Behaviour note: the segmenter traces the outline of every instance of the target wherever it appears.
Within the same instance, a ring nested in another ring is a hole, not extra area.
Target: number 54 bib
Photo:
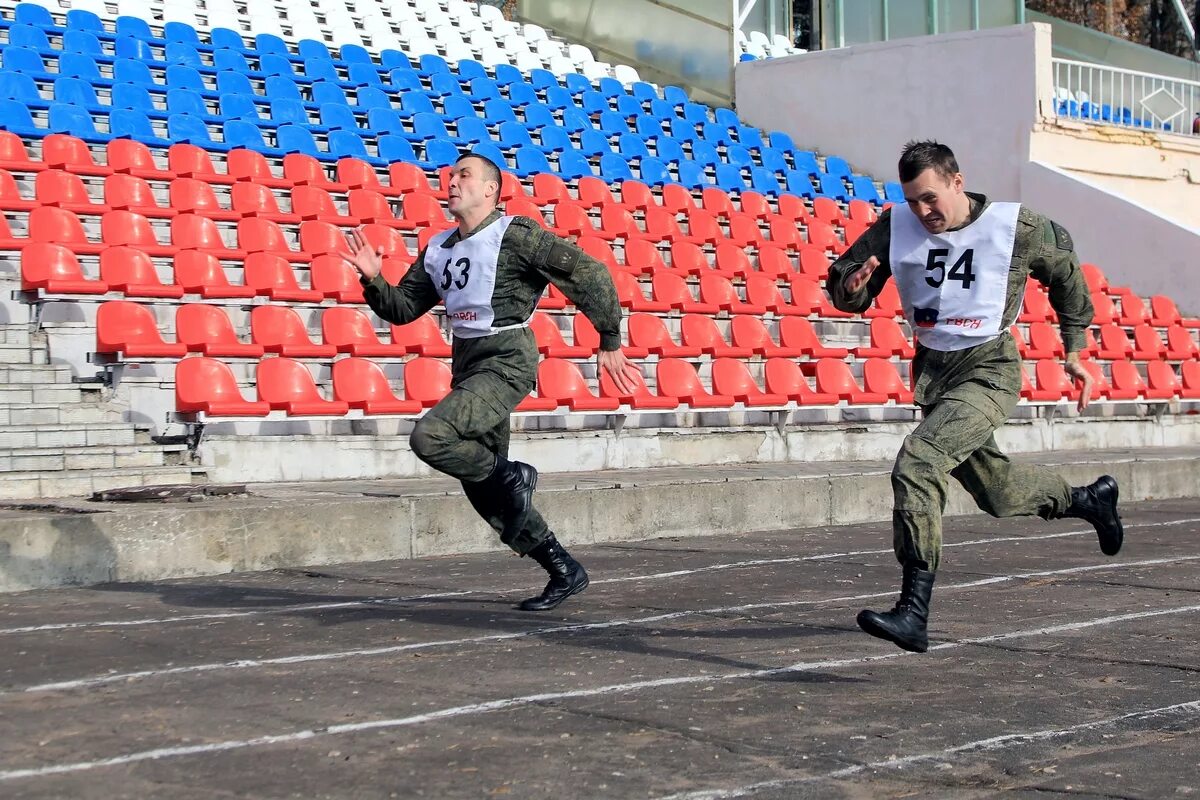
[[[454,336],[462,338],[478,338],[491,335],[509,327],[523,327],[526,323],[498,328],[493,326],[495,313],[492,306],[500,248],[506,231],[513,220],[513,216],[503,216],[468,238],[460,241],[448,248],[443,245],[457,229],[451,228],[432,237],[425,251],[424,267],[444,302]]]
[[[961,229],[937,234],[928,233],[910,209],[900,204],[891,209],[890,264],[905,314],[920,344],[934,350],[949,351],[969,348],[996,338],[1001,329],[1020,207],[1020,203],[990,203],[978,219]]]

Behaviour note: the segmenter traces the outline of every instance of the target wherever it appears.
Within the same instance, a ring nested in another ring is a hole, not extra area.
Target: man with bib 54
[[[561,545],[531,503],[538,472],[530,465],[508,459],[511,412],[535,386],[539,350],[528,324],[547,283],[553,283],[590,319],[600,336],[599,368],[607,371],[620,392],[633,393],[641,371],[620,353],[620,306],[608,268],[572,244],[549,233],[528,217],[503,215],[497,208],[501,177],[498,166],[483,156],[468,153],[458,160],[449,175],[447,208],[459,225],[434,236],[396,286],[388,283],[381,274],[382,257],[357,231],[350,237],[350,254],[342,257],[359,272],[367,304],[383,319],[398,325],[414,321],[443,300],[453,332],[452,391],[418,421],[409,439],[414,453],[433,468],[459,479],[472,506],[514,552],[535,559],[551,576],[543,592],[520,603],[522,610],[549,610],[588,586],[587,572]]]
[[[906,203],[887,210],[832,266],[826,284],[833,304],[844,311],[863,312],[892,276],[917,344],[912,366],[914,398],[924,419],[904,441],[892,471],[894,551],[903,569],[901,595],[891,612],[861,611],[856,621],[864,631],[916,653],[927,650],[927,623],[930,597],[941,550],[941,523],[949,476],[960,482],[983,511],[997,517],[1038,515],[1045,519],[1072,517],[1088,520],[1096,529],[1101,550],[1110,557],[1119,551],[1123,538],[1116,481],[1108,475],[1085,487],[1072,487],[1058,474],[1046,468],[1015,464],[997,447],[993,432],[1005,423],[1020,398],[1023,365],[1009,330],[1021,310],[1028,275],[1048,287],[1050,303],[1058,315],[1066,356],[1064,369],[1080,386],[1079,410],[1086,408],[1094,379],[1078,361],[1094,311],[1070,236],[1061,226],[1019,204],[990,202],[982,195],[966,192],[955,156],[947,146],[925,140],[906,144],[898,165]]]

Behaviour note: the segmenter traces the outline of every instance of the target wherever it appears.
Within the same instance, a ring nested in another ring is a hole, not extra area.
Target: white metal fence
[[[1200,111],[1200,82],[1108,67],[1076,61],[1057,58],[1053,60],[1055,87],[1055,112],[1060,116],[1106,124],[1155,129],[1190,134],[1195,117]]]

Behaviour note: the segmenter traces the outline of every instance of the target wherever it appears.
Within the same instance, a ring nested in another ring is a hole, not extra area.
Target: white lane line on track
[[[151,749],[96,760],[46,765],[0,771],[0,781],[45,777],[141,762],[293,743],[322,737],[376,730],[405,728],[440,720],[473,716],[544,703],[628,693],[650,689],[761,678],[889,661],[916,656],[906,651],[892,651],[884,654],[852,658],[798,663],[782,667],[726,673],[689,675],[513,697],[466,705],[449,707],[406,717],[335,725],[243,739],[209,742],[202,744]],[[1056,634],[1131,621],[1200,611],[1200,604],[1174,608],[1149,610],[944,643],[930,648],[930,652],[942,652],[975,644]]]
[[[787,788],[850,777],[873,770],[900,770],[918,763],[944,761],[961,753],[991,752],[1118,725],[1124,722],[1149,720],[1174,715],[1188,715],[1200,713],[1200,699],[1156,708],[1145,709],[1065,727],[1006,734],[973,741],[941,750],[856,765],[818,775],[795,778],[769,780],[730,789],[701,790],[663,796],[657,800],[727,800],[751,795],[766,790]]]
[[[53,631],[132,627],[187,622],[215,621],[261,615],[349,609],[470,595],[487,595],[508,594],[542,587],[525,587],[515,589],[493,590],[481,589],[431,593],[404,597],[371,597],[360,600],[312,604],[303,604],[262,609],[137,619],[55,623],[7,628],[0,628],[0,635],[24,634]],[[724,563],[690,569],[592,580],[592,585],[659,580],[713,571],[861,556],[892,554],[892,549],[875,549]],[[1031,536],[1001,536],[943,544],[944,549],[959,548],[1004,543],[1040,541],[1096,534],[1093,529],[1086,529]],[[1126,529],[1200,523],[1200,517],[1172,521],[1126,525]]]
[[[268,658],[243,658],[229,661],[100,675],[72,680],[51,682],[1,691],[0,697],[21,693],[73,690],[161,677],[352,659],[387,655],[416,650],[492,643],[534,637],[658,623],[707,614],[722,614],[867,600],[896,595],[894,590],[821,599],[768,602],[672,612],[643,617],[544,627],[523,631],[368,648]],[[1039,577],[1068,576],[1077,574],[1170,564],[1200,560],[1198,555],[1127,562],[1106,562],[1100,564],[991,577],[937,587],[939,594],[949,591],[962,590]]]

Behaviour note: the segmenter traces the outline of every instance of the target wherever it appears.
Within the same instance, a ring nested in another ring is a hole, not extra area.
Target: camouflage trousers
[[[422,461],[437,470],[460,480],[465,494],[480,517],[499,533],[503,527],[501,522],[502,502],[482,482],[491,474],[498,455],[507,458],[510,439],[510,414],[533,387],[525,369],[521,368],[501,370],[479,369],[479,362],[471,358],[473,370],[464,375],[455,374],[450,392],[418,421],[410,437],[411,449]],[[514,539],[503,543],[523,556],[550,536],[551,531],[537,509],[531,509],[526,525]],[[460,352],[456,350],[455,365],[458,374]],[[531,359],[536,365],[536,349]]]
[[[906,439],[896,459],[891,478],[894,496],[893,527],[895,553],[901,564],[922,560],[930,571],[938,569],[942,540],[942,515],[945,508],[949,476],[960,482],[982,511],[996,517],[1038,515],[1045,519],[1060,518],[1070,503],[1070,486],[1060,475],[1046,468],[1015,464],[997,446],[994,434],[1015,407],[1019,393],[989,385],[967,383],[956,386],[952,395],[923,408],[924,419]]]

